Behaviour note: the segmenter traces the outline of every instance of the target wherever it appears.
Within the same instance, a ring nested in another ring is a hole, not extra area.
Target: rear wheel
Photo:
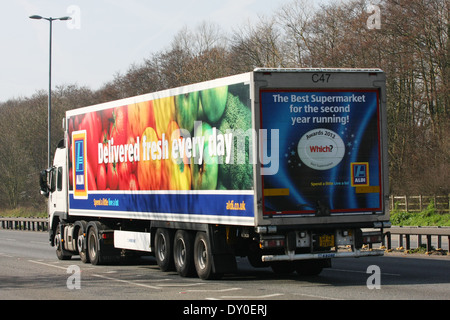
[[[172,249],[173,245],[173,240],[172,233],[167,229],[161,228],[157,228],[154,241],[155,245],[155,257],[158,265],[161,271],[168,271],[173,270],[174,265],[173,258],[173,253]]]
[[[101,253],[99,249],[100,244],[99,243],[99,237],[97,229],[95,227],[91,227],[88,232],[87,245],[87,253],[91,264],[95,265],[99,265],[103,263],[103,258]]]
[[[208,240],[207,236],[205,232],[197,232],[194,244],[194,261],[196,270],[199,277],[204,280],[217,279],[221,277],[221,274],[215,274],[213,271],[213,261],[211,251],[211,247]]]
[[[174,245],[173,249],[174,255],[174,261],[175,267],[179,275],[184,277],[191,276],[195,273],[195,269],[193,257],[193,248],[194,242],[192,233],[184,230],[178,230],[175,235],[174,240]]]
[[[82,244],[85,242],[85,236],[83,231],[81,227],[80,227],[78,231],[77,243],[77,247],[80,257],[81,261],[84,263],[88,263],[89,261],[89,257],[85,247],[86,246]]]

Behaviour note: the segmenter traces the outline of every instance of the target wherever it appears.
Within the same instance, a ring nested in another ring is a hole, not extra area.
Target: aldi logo
[[[369,186],[369,163],[367,162],[354,162],[356,163],[351,163],[351,183],[352,187],[367,186]]]
[[[87,151],[86,140],[86,130],[78,131],[72,133],[72,154],[74,167],[73,168],[73,174],[74,196],[75,199],[87,199],[88,195],[87,167],[87,157],[86,149]]]

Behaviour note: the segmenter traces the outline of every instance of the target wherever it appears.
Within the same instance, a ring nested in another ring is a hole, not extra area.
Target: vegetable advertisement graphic
[[[136,207],[132,202],[139,202],[138,211],[147,212],[163,207],[167,213],[185,213],[204,214],[208,210],[220,215],[253,216],[253,167],[249,158],[252,118],[249,102],[249,87],[243,83],[238,83],[160,97],[151,96],[148,100],[112,107],[102,107],[86,113],[82,110],[68,118],[69,147],[74,151],[69,153],[69,179],[71,194],[71,207],[84,209],[126,211]],[[85,153],[76,152],[73,147],[79,144],[79,132],[85,132],[84,145]],[[83,177],[87,188],[80,197],[78,189]],[[244,143],[246,157],[241,158],[239,144],[240,138]],[[85,170],[80,172],[78,163],[85,164]],[[201,212],[199,201],[204,203],[205,212]],[[211,210],[210,202],[216,207],[216,211]]]

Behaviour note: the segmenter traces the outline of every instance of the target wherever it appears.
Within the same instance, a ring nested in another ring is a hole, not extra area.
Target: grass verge
[[[22,217],[26,218],[33,217],[46,218],[47,216],[47,212],[45,211],[40,210],[32,208],[28,208],[20,207],[19,208],[11,209],[6,209],[0,210],[0,217]]]
[[[407,212],[398,210],[396,205],[393,211],[391,211],[390,216],[390,220],[392,225],[399,226],[450,226],[450,214],[444,214],[437,212],[435,206],[434,201],[431,201],[425,210],[421,212]]]

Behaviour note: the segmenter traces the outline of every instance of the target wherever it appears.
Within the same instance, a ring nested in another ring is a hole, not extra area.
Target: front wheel
[[[173,270],[174,265],[173,258],[173,253],[172,249],[173,245],[173,240],[172,233],[170,230],[163,228],[157,228],[154,241],[155,245],[155,257],[158,265],[161,271],[168,271]]]
[[[71,255],[65,254],[62,247],[64,245],[63,244],[61,240],[61,227],[59,224],[56,229],[54,240],[55,248],[56,246],[56,255],[59,260],[69,260],[71,259]]]

